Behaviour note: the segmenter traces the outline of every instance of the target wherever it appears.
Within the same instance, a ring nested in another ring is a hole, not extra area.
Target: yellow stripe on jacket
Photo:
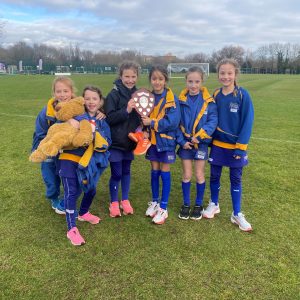
[[[74,154],[68,153],[61,153],[59,156],[59,160],[69,160],[74,162],[79,163],[79,162],[81,158],[80,156]]]
[[[151,144],[156,145],[156,141],[155,132],[158,132],[158,126],[159,120],[161,120],[165,115],[165,110],[170,107],[174,107],[176,106],[175,101],[175,97],[172,91],[168,88],[167,90],[165,106],[161,107],[164,100],[164,98],[161,98],[159,102],[154,108],[149,117],[154,121],[154,129],[151,128]]]
[[[211,102],[215,102],[213,98],[208,91],[206,87],[201,87],[200,90],[202,94],[202,97],[204,101],[203,105],[201,109],[194,122],[193,126],[192,135],[186,133],[186,132],[185,128],[181,125],[181,129],[185,136],[189,138],[191,137],[191,136],[196,138],[200,136],[201,139],[210,138],[212,137],[208,135],[205,130],[201,128],[198,132],[196,132],[196,128],[202,117],[207,108],[208,104]],[[185,89],[183,89],[178,98],[182,101],[187,101],[187,95],[189,91],[186,87]],[[195,144],[195,148],[199,148],[197,144]]]
[[[218,140],[214,140],[212,141],[213,145],[214,145],[222,148],[234,150],[234,149],[247,150],[248,144],[242,144],[238,143],[234,144],[223,142]]]

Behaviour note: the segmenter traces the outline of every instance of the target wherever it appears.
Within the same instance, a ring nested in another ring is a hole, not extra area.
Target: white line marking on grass
[[[251,139],[253,139],[265,141],[274,142],[283,143],[287,143],[300,144],[300,141],[283,140],[273,139],[265,138],[255,137],[251,137]]]
[[[12,117],[23,117],[32,118],[36,118],[36,116],[30,115],[13,114],[1,113],[0,111],[0,115]]]

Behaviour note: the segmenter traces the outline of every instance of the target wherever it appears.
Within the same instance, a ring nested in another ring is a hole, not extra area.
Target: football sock
[[[185,206],[190,206],[190,190],[191,184],[190,180],[189,182],[183,182],[182,180],[182,185],[183,201]]]
[[[122,200],[128,200],[129,195],[130,185],[131,178],[130,174],[125,174],[127,175],[122,175],[121,181],[122,193]]]
[[[122,174],[121,178],[122,196],[122,200],[128,200],[129,198],[129,194],[131,178],[130,170],[131,162],[133,161],[129,160],[123,160],[122,163]]]
[[[118,195],[119,185],[119,181],[114,179],[112,176],[109,181],[109,186],[111,201],[112,202],[118,201]]]
[[[196,185],[196,190],[197,188],[196,194],[196,198],[195,205],[198,206],[202,206],[206,183],[205,182],[200,184],[198,182]]]
[[[122,168],[122,162],[110,162],[111,176],[109,182],[109,186],[111,202],[115,202],[118,201],[119,184],[121,180]]]
[[[234,213],[234,215],[236,215],[241,211],[241,207],[242,187],[242,176],[243,168],[241,167],[239,168],[230,168],[230,183],[231,183],[230,187],[232,200],[232,204]]]
[[[162,185],[162,194],[160,206],[162,209],[166,209],[168,204],[170,192],[171,186],[171,176],[170,172],[165,172],[161,171]]]
[[[239,185],[231,185],[231,193],[233,209],[234,215],[237,215],[241,210],[241,202],[242,188],[241,184]]]
[[[151,180],[152,198],[152,202],[159,202],[159,183],[161,172],[160,170],[151,170]]]

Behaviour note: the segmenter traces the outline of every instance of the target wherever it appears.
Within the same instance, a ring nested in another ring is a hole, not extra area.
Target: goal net
[[[197,66],[201,68],[205,74],[206,77],[210,76],[209,75],[209,63],[169,63],[167,69],[168,67],[169,78],[183,78],[185,77],[185,73],[189,70],[188,69],[194,66]]]

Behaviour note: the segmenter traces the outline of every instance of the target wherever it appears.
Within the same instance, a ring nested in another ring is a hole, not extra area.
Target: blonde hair
[[[72,98],[75,98],[77,90],[73,81],[73,80],[68,77],[64,76],[59,76],[55,78],[52,83],[52,93],[54,96],[56,83],[60,82],[64,84],[70,88],[72,92]]]
[[[217,73],[219,73],[219,70],[222,65],[228,64],[232,65],[235,69],[235,75],[237,76],[240,72],[240,66],[236,59],[230,58],[226,58],[222,59],[222,60],[218,62],[216,69],[217,69]]]

